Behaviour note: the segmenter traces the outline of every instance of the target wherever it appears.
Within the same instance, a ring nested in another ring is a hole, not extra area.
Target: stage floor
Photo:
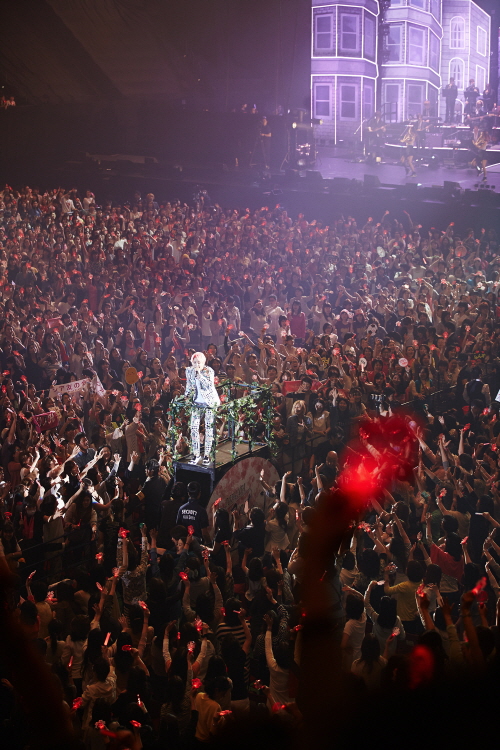
[[[376,175],[382,184],[401,185],[412,183],[427,187],[436,186],[442,186],[445,181],[459,182],[461,189],[477,190],[480,182],[476,171],[466,166],[461,168],[441,166],[436,169],[416,163],[416,176],[412,178],[406,177],[404,167],[392,159],[386,156],[382,163],[374,164],[359,162],[339,153],[339,149],[324,147],[318,147],[316,163],[313,169],[321,173],[323,178],[330,179],[337,177],[346,177],[350,179],[364,180],[364,175]],[[500,194],[500,164],[494,164],[487,167],[488,179],[486,185],[492,185]]]
[[[228,464],[232,463],[232,445],[230,441],[226,441],[218,444],[216,452],[215,465],[212,463],[207,466],[200,464],[193,463],[189,458],[177,460],[174,462],[183,468],[203,472],[212,471]],[[236,460],[252,455],[260,455],[260,452],[266,445],[261,443],[254,443],[252,447],[252,452],[250,452],[248,442],[244,442],[235,444]]]

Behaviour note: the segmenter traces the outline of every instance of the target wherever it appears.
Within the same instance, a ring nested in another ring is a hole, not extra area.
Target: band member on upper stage
[[[416,140],[415,122],[409,123],[400,140],[400,141],[405,147],[403,154],[401,158],[401,162],[405,168],[406,176],[410,172],[409,176],[412,177],[416,175],[413,163],[413,151]]]
[[[270,161],[271,139],[272,134],[269,126],[267,118],[263,116],[261,123],[259,134],[260,141],[264,163],[265,169],[270,169]]]
[[[425,148],[426,134],[429,123],[424,118],[423,114],[417,114],[417,121],[415,125],[416,141],[416,145],[417,149]]]
[[[476,100],[479,96],[479,89],[475,85],[475,79],[470,79],[468,87],[464,91],[464,99],[466,103],[464,110],[464,114],[468,115],[472,115],[475,111]]]
[[[369,121],[367,125],[367,131],[368,135],[367,139],[368,147],[368,155],[375,159],[381,156],[381,151],[383,142],[383,138],[386,130],[385,124],[381,117],[380,111],[376,111],[373,117]]]
[[[486,171],[487,163],[487,155],[486,150],[490,141],[489,133],[476,125],[473,130],[472,145],[471,150],[474,157],[471,163],[471,166],[475,167],[479,173],[482,172],[482,181],[487,181],[487,175]]]
[[[455,120],[455,102],[457,98],[458,94],[458,89],[455,83],[455,78],[450,78],[449,84],[442,89],[442,94],[446,102],[446,106],[445,123],[453,123]]]
[[[482,99],[477,99],[474,113],[466,118],[466,124],[470,125],[471,129],[477,127],[481,130],[487,130],[491,129],[493,117],[489,117],[484,107]]]
[[[495,94],[492,87],[490,83],[488,83],[485,88],[482,96],[483,104],[484,108],[488,113],[492,111],[495,105]]]

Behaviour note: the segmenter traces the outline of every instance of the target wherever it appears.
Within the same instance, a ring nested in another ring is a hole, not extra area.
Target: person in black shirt
[[[375,159],[381,155],[381,150],[386,129],[384,121],[382,120],[380,111],[376,111],[374,116],[369,121],[367,125],[367,136],[369,156]]]
[[[466,104],[464,110],[464,114],[471,116],[473,116],[475,111],[476,105],[476,101],[479,96],[479,89],[475,85],[474,79],[470,79],[468,87],[464,91],[464,97]]]
[[[455,104],[458,94],[458,89],[455,83],[455,78],[450,78],[449,84],[443,88],[442,93],[446,101],[446,106],[445,123],[453,123],[455,119]]]
[[[491,112],[493,109],[495,101],[495,94],[492,87],[489,82],[483,92],[482,98],[486,112]]]
[[[250,524],[240,530],[235,532],[235,536],[240,545],[242,553],[246,549],[252,549],[252,557],[261,557],[264,555],[265,527],[265,518],[264,513],[259,507],[254,507],[250,512]]]
[[[201,488],[198,482],[193,482],[188,483],[188,501],[180,507],[177,516],[177,525],[183,525],[187,530],[190,525],[194,530],[194,535],[199,541],[204,540],[206,544],[211,545],[211,541],[209,533],[209,524],[208,515],[205,508],[198,502],[201,492]]]
[[[144,503],[144,518],[147,529],[158,529],[160,526],[161,510],[161,505],[165,491],[167,487],[167,482],[163,478],[159,476],[159,464],[157,460],[152,459],[147,462],[146,467],[147,478],[138,496]]]
[[[266,117],[264,116],[261,123],[259,134],[260,146],[265,168],[266,169],[270,169],[270,161],[271,139],[272,134]]]

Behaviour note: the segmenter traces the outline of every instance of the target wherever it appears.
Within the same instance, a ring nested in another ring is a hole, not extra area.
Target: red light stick
[[[132,650],[132,646],[128,644],[126,644],[121,647],[121,649],[122,651],[127,652],[131,652]]]
[[[276,713],[282,710],[286,709],[286,705],[281,703],[275,702],[272,707],[272,712],[275,713]]]
[[[181,571],[180,573],[179,571],[179,576],[182,580],[187,581],[188,579],[188,574],[183,571]]]
[[[474,596],[478,596],[482,590],[486,587],[487,583],[487,581],[486,577],[482,577],[476,584],[476,585],[472,590],[472,594],[473,592]]]
[[[202,682],[199,678],[193,678],[191,684],[193,690],[197,690],[201,688],[203,683]]]
[[[194,536],[195,530],[193,526],[191,525],[188,526],[188,531],[189,535]]]
[[[109,641],[111,636],[111,632],[108,632],[105,638],[103,646],[108,646]]]
[[[139,722],[135,720],[130,720],[130,724],[135,728],[141,728],[142,724]]]

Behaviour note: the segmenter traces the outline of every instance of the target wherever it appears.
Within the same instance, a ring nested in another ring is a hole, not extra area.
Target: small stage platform
[[[257,443],[252,444],[252,450],[250,450],[248,442],[236,443],[235,448],[237,456],[234,462],[232,456],[232,444],[229,439],[218,443],[214,462],[207,465],[194,463],[190,457],[173,461],[174,473],[174,480],[186,483],[190,481],[198,481],[204,487],[209,487],[211,494],[216,484],[231,467],[243,459],[251,457],[270,458],[270,452],[267,444]]]

